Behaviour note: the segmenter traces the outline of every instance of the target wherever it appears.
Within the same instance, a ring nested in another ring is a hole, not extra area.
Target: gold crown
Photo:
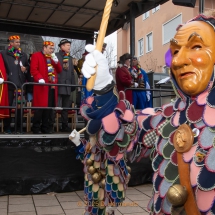
[[[10,36],[8,40],[10,41],[11,40],[16,40],[14,39],[19,40],[20,40],[20,36],[16,35],[12,35],[14,36]]]
[[[51,41],[44,41],[43,44],[45,46],[49,46],[47,45],[54,46],[54,43]]]

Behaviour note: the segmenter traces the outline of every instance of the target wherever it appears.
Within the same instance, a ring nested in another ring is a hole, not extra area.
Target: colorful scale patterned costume
[[[186,214],[183,207],[172,207],[166,196],[168,189],[175,184],[180,184],[177,159],[177,153],[173,145],[173,137],[175,132],[179,126],[185,123],[189,125],[195,134],[194,138],[194,142],[191,149],[187,152],[183,153],[183,161],[190,164],[190,175],[191,185],[193,189],[200,214],[209,215],[215,214],[215,190],[215,167],[214,163],[215,149],[215,116],[215,96],[214,77],[207,89],[198,96],[190,98],[186,96],[177,88],[175,90],[177,96],[175,100],[161,108],[148,108],[141,111],[138,115],[137,119],[141,130],[139,137],[139,147],[141,147],[141,156],[137,155],[138,159],[151,155],[152,161],[152,166],[154,171],[153,182],[153,195],[149,203],[148,208],[153,215],[182,214]],[[173,79],[173,86],[178,86]],[[135,154],[135,150],[133,150],[133,154]]]
[[[127,152],[131,151],[137,139],[136,135],[138,127],[133,110],[130,104],[125,98],[124,92],[120,92],[119,97],[115,91],[115,90],[108,93],[107,97],[101,102],[103,96],[88,97],[85,104],[81,106],[80,110],[83,117],[88,120],[87,131],[90,135],[90,139],[92,146],[85,140],[81,140],[81,144],[76,148],[78,154],[77,158],[82,160],[84,165],[85,181],[84,185],[85,199],[87,205],[85,211],[84,215],[104,215],[106,206],[111,207],[119,206],[123,201],[125,197],[125,193],[130,176],[130,168],[126,164],[126,156]],[[101,108],[96,108],[96,104],[104,102]],[[108,214],[115,214],[112,212]],[[102,115],[99,114],[103,111]]]

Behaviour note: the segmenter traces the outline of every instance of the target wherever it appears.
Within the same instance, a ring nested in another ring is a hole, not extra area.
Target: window
[[[144,51],[143,50],[143,39],[142,37],[139,41],[138,39],[138,56],[139,56],[143,55]]]
[[[171,38],[172,39],[176,33],[176,29],[178,26],[178,25],[182,23],[182,14],[179,14],[179,15],[175,17],[167,22],[163,24],[163,44],[165,44],[169,42]]]
[[[147,11],[147,12],[143,14],[143,20],[147,19],[149,16],[149,11]]]
[[[160,9],[160,5],[158,5],[158,6],[152,9],[152,13],[154,13]]]
[[[146,52],[149,52],[153,50],[153,37],[152,32],[147,35],[146,36]]]

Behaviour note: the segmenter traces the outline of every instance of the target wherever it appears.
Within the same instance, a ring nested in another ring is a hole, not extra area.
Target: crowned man
[[[113,163],[121,155],[122,160],[122,148],[118,151],[117,146],[122,146],[126,142],[128,145],[127,152],[131,148],[128,159],[133,160],[136,158],[140,159],[151,155],[154,173],[153,180],[153,194],[148,206],[151,215],[208,215],[215,214],[215,194],[214,190],[215,186],[215,148],[214,144],[215,136],[215,78],[214,74],[215,54],[215,19],[213,15],[206,16],[201,14],[178,28],[175,36],[170,42],[170,56],[166,55],[166,64],[170,66],[171,70],[170,75],[176,95],[174,100],[160,108],[147,108],[139,112],[135,121],[138,125],[138,130],[131,132],[131,127],[128,129],[124,127],[128,125],[127,120],[133,121],[129,117],[129,112],[126,108],[122,108],[124,103],[121,98],[114,111],[116,114],[108,113],[104,119],[98,115],[96,123],[90,115],[93,111],[94,105],[98,102],[97,98],[88,100],[88,107],[82,108],[82,112],[89,120],[87,131],[95,135],[94,140],[90,141],[90,146],[79,139],[80,135],[76,130],[71,133],[70,138],[78,147],[79,157],[83,159],[85,175],[85,193],[89,201],[104,197],[117,201],[121,190],[120,185],[123,181],[121,175],[122,166],[116,168],[116,164],[122,164],[121,162]],[[97,89],[101,74],[106,75],[106,71],[107,63],[99,58],[97,52],[89,50],[92,53],[86,61],[89,65],[83,66],[84,70],[83,74],[89,77],[94,74],[93,67],[98,64],[97,74],[98,78],[94,84]],[[100,177],[96,182],[94,174],[99,174],[103,168],[106,168],[106,174],[103,182],[105,195],[100,195],[104,192],[101,190]],[[86,214],[95,214],[96,209],[88,205]],[[119,124],[123,133],[119,134],[112,128]],[[96,147],[100,147],[103,151],[104,156],[100,156]],[[105,166],[101,165],[103,157],[107,158]],[[128,134],[133,142],[126,141]],[[112,132],[111,138],[106,134]],[[98,191],[98,195],[93,195]],[[98,123],[100,118],[101,124]],[[135,135],[137,138],[132,139]],[[96,63],[92,63],[94,59]],[[101,208],[97,207],[97,211]]]
[[[62,71],[62,68],[59,61],[57,57],[54,53],[54,43],[51,41],[44,41],[42,51],[34,53],[31,58],[30,71],[33,77],[35,82],[40,83],[41,85],[34,85],[33,92],[33,107],[53,107],[53,105],[57,100],[57,92],[55,86],[50,86],[52,85],[47,86],[41,84],[45,83],[56,84],[56,75]],[[34,113],[33,126],[32,130],[34,134],[47,133],[51,133],[49,126],[49,118],[51,109],[37,109]],[[42,125],[41,123],[42,120]]]
[[[19,105],[21,102],[21,87],[26,81],[26,74],[28,67],[28,62],[26,53],[23,52],[20,47],[20,36],[16,35],[12,36],[11,35],[8,39],[9,45],[7,49],[1,52],[1,53],[4,63],[6,70],[7,78],[6,80],[11,82],[15,84],[17,87],[17,92],[15,91],[15,87],[11,84],[8,84],[8,98],[9,106],[12,106],[16,93],[18,94],[17,96]],[[8,134],[12,133],[11,132],[11,117],[4,119],[4,132]],[[19,124],[21,115],[20,109],[18,109],[17,122],[17,126],[19,131],[22,125]],[[11,113],[11,109],[9,109],[9,116]]]

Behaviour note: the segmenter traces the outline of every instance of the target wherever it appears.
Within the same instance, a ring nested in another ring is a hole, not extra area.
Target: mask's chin
[[[214,82],[215,77],[214,72],[215,72],[213,68],[213,70],[212,75],[210,79],[210,81],[205,89],[201,92],[195,95],[190,95],[184,92],[179,86],[177,82],[173,73],[172,72],[171,70],[170,72],[170,76],[172,80],[173,84],[176,88],[177,89],[179,89],[186,97],[190,97],[195,96],[195,97],[199,95],[210,87],[211,88],[215,86],[215,80]],[[211,81],[212,83],[214,84],[210,85]]]

